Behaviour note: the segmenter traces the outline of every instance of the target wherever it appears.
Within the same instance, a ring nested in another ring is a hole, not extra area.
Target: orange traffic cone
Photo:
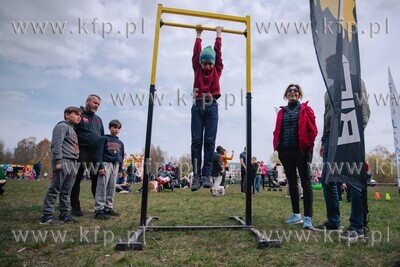
[[[373,198],[377,199],[380,199],[381,198],[379,192],[375,192],[375,197]]]
[[[385,200],[389,201],[390,200],[391,200],[389,193],[386,193]]]

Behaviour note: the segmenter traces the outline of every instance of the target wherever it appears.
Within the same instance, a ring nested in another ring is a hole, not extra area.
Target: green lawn
[[[400,261],[400,198],[395,187],[379,187],[369,188],[370,225],[370,239],[368,243],[359,242],[350,244],[339,240],[336,234],[329,235],[300,229],[301,225],[287,226],[282,223],[291,214],[290,201],[284,197],[285,192],[269,192],[265,190],[253,198],[252,223],[254,227],[275,239],[282,238],[281,248],[256,248],[257,239],[246,230],[151,231],[145,232],[144,241],[146,245],[144,251],[115,251],[115,246],[118,241],[127,241],[129,232],[137,230],[140,218],[141,194],[117,194],[115,198],[115,209],[123,215],[104,221],[94,220],[93,199],[90,192],[90,182],[82,181],[81,201],[85,215],[79,218],[78,223],[58,226],[40,225],[41,203],[50,181],[23,181],[9,180],[5,187],[6,191],[0,198],[0,218],[2,226],[0,232],[0,266],[391,266]],[[209,190],[203,189],[193,193],[188,189],[178,189],[173,192],[149,193],[148,216],[157,216],[161,219],[153,225],[232,225],[236,224],[229,216],[245,216],[245,196],[241,194],[239,186],[229,186],[224,197],[211,197]],[[325,208],[322,191],[314,191],[314,224],[323,223],[325,218]],[[341,205],[343,227],[348,226],[349,204],[345,200]],[[380,192],[381,200],[373,199],[376,191]],[[390,193],[391,201],[385,201],[385,193]],[[134,185],[135,189],[140,185]]]

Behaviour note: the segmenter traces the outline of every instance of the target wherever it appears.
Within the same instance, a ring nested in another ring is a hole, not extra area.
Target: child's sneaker
[[[203,176],[202,179],[202,184],[203,188],[212,188],[213,186],[213,182],[212,184],[210,176]]]
[[[304,216],[303,228],[306,229],[313,229],[312,220],[312,218],[308,216]]]
[[[76,216],[79,217],[83,216],[83,213],[80,208],[75,208],[77,209],[72,208],[71,213]]]
[[[121,214],[112,209],[108,209],[107,211],[105,208],[104,212],[106,215],[113,216],[120,216]]]
[[[303,223],[302,217],[301,214],[292,214],[285,222],[285,224],[298,224]]]
[[[61,221],[57,220],[53,217],[42,217],[39,223],[43,225],[45,224],[54,225],[58,225],[64,223]]]
[[[351,228],[348,229],[340,234],[340,239],[346,240],[349,241],[357,241],[359,237],[361,239],[365,238],[364,237],[364,235],[363,231],[359,232],[353,229],[349,229]]]
[[[95,212],[95,219],[103,220],[107,220],[108,218],[105,212],[103,211],[105,210],[98,210],[96,211]]]
[[[195,176],[193,179],[191,189],[191,191],[198,191],[196,190],[200,189],[201,185],[199,177]]]
[[[59,219],[61,219],[59,220],[65,223],[71,223],[71,224],[76,222],[77,221],[75,217],[69,214],[67,215],[60,215]]]
[[[339,232],[341,231],[340,227],[336,226],[334,226],[327,223],[329,222],[325,222],[324,224],[316,226],[313,230],[317,231],[318,232],[327,232],[331,231],[335,232]]]

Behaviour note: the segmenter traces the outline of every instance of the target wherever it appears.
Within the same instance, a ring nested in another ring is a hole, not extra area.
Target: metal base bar
[[[229,218],[236,220],[243,225],[245,225],[247,230],[248,230],[254,235],[258,238],[257,248],[268,247],[280,247],[281,245],[280,241],[278,240],[274,240],[270,239],[255,228],[252,226],[247,226],[246,224],[240,217],[236,216],[233,216]]]
[[[158,220],[158,217],[149,217],[146,221],[146,226],[140,226],[138,230],[134,234],[127,242],[121,242],[117,243],[115,249],[120,251],[133,250],[144,250],[145,243],[138,241],[143,235],[147,230],[158,231],[164,230],[171,231],[201,230],[225,229],[226,230],[249,230],[252,234],[258,238],[257,248],[270,247],[280,247],[281,245],[280,240],[272,240],[250,225],[246,225],[245,221],[243,221],[241,217],[237,216],[228,217],[240,223],[240,225],[213,226],[150,226],[149,224],[154,220]]]
[[[157,220],[160,218],[156,217],[149,217],[146,221],[146,225],[144,226],[140,226],[139,228],[127,242],[120,242],[116,245],[115,249],[119,251],[136,250],[143,250],[144,248],[144,243],[138,241],[146,230],[146,226],[150,224],[152,220]]]
[[[190,230],[194,230],[221,229],[234,229],[232,230],[241,229],[246,229],[247,227],[248,226],[240,225],[228,225],[226,226],[150,226],[146,227],[146,230],[151,230],[155,231],[164,230],[168,230],[172,231],[175,230],[179,231]]]

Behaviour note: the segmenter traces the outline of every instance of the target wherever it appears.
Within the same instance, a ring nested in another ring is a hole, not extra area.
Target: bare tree
[[[279,161],[278,152],[276,151],[274,151],[270,158],[270,161],[273,166],[276,162],[277,163],[281,164],[280,159]]]
[[[147,163],[148,159],[145,159],[145,163],[145,164],[149,164],[150,168],[150,172],[152,175],[156,175],[160,164],[164,164],[167,157],[167,152],[163,151],[160,146],[155,146],[152,144],[151,143],[150,152],[150,157],[151,157]],[[144,155],[144,150],[143,153]]]
[[[31,137],[23,139],[22,140],[18,142],[17,146],[14,150],[14,157],[15,163],[20,164],[33,164],[36,157],[36,137]]]
[[[378,183],[395,183],[397,175],[396,160],[396,156],[394,152],[390,152],[387,148],[381,145],[377,145],[370,153],[366,154],[366,159],[369,165],[372,176]]]
[[[192,173],[193,167],[192,169],[191,155],[189,154],[184,154],[186,155],[182,155],[179,159],[178,162],[180,166],[181,174],[183,176],[187,176],[191,171]]]
[[[13,153],[9,150],[7,150],[3,152],[2,159],[0,162],[3,163],[10,163],[10,164],[14,162],[14,157]]]
[[[51,149],[51,142],[47,139],[45,138],[38,143],[36,147],[36,157],[34,162],[37,163],[35,162],[41,161],[42,165],[42,168],[44,172],[51,172],[52,168],[51,167],[52,156]]]

